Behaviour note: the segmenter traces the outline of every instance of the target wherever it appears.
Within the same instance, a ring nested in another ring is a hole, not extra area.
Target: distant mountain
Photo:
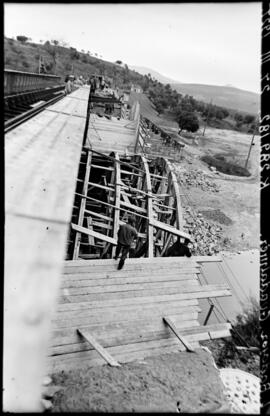
[[[152,77],[163,83],[167,84],[168,83],[181,94],[186,94],[191,95],[195,98],[204,102],[208,102],[212,99],[214,104],[222,106],[227,108],[250,113],[253,114],[258,114],[260,103],[260,95],[253,92],[240,89],[230,85],[221,86],[201,84],[195,84],[183,83],[171,79],[149,68],[129,65],[129,68],[134,70],[143,75],[150,73]]]
[[[143,67],[128,65],[130,69],[134,70],[143,75],[146,75],[150,73],[151,77],[162,83],[169,84],[175,83],[179,83],[179,81],[174,80],[163,75],[158,72],[146,67]]]
[[[197,84],[193,84],[175,83],[170,85],[180,93],[185,94],[192,95],[196,99],[206,102],[210,102],[211,98],[213,100],[213,104],[219,105],[228,108],[253,114],[257,114],[259,110],[260,104],[260,95],[253,92],[244,90],[237,88],[229,86],[220,86]]]

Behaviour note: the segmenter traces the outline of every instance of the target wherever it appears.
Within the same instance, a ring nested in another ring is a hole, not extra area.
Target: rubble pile
[[[195,186],[200,188],[205,191],[215,192],[219,192],[219,188],[217,184],[215,183],[209,178],[207,176],[202,170],[197,169],[191,170],[188,172],[177,167],[175,167],[175,172],[177,176],[179,183],[187,188],[190,188],[191,186]]]
[[[183,215],[185,223],[184,227],[184,231],[188,233],[192,236],[194,242],[192,250],[191,250],[193,255],[213,255],[217,253],[221,250],[222,236],[222,232],[223,228],[219,225],[211,223],[205,219],[201,213],[193,214],[192,209],[185,206]]]

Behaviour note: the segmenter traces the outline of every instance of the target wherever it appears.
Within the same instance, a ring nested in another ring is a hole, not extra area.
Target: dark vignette
[[[269,209],[268,202],[270,194],[270,180],[269,176],[270,162],[270,110],[269,106],[270,98],[270,50],[269,46],[270,42],[270,2],[263,2],[262,7],[262,53],[261,76],[261,112],[260,121],[261,149],[261,216],[260,264],[260,302],[261,310],[260,315],[261,337],[261,412],[265,414],[270,412],[270,361],[269,352],[270,348],[269,343],[270,321],[270,299],[269,301],[270,292],[268,287],[270,282],[269,275],[269,247],[270,243],[269,236],[269,224],[268,226]]]

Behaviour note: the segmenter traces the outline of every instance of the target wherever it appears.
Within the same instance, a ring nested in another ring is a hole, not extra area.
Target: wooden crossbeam
[[[105,166],[93,164],[92,165],[91,164],[92,168],[102,169],[110,171],[113,171],[113,169],[114,168]]]
[[[88,185],[95,187],[96,187],[106,190],[110,191],[114,191],[114,189],[110,187],[103,185],[91,182],[88,182]]]
[[[172,234],[188,239],[190,241],[192,241],[192,239],[190,235],[171,226],[160,221],[152,219],[152,225],[155,227],[171,233]]]
[[[127,203],[129,202],[121,201],[120,200],[120,204],[128,208],[134,209],[136,211],[144,213],[147,213],[147,210],[146,209],[133,204]]]
[[[71,227],[76,231],[92,236],[115,245],[117,244],[117,240],[115,239],[102,234],[88,229],[84,227],[79,226],[75,224],[71,223]]]
[[[110,366],[115,366],[119,367],[120,365],[112,356],[109,352],[104,349],[98,342],[90,333],[89,331],[80,329],[77,329],[77,331],[86,341],[92,345],[95,349],[105,360]]]
[[[141,174],[136,174],[138,173],[128,171],[126,170],[121,169],[121,173],[128,174],[129,175],[142,176]]]
[[[186,338],[182,336],[178,330],[169,317],[163,317],[163,320],[165,324],[167,324],[172,331],[185,347],[188,352],[195,352],[195,351],[186,339]]]
[[[107,216],[96,212],[91,210],[85,209],[85,213],[88,213],[99,218],[106,220],[111,222],[112,220],[113,219]]]

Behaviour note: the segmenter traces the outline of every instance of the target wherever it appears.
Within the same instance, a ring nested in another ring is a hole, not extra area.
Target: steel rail
[[[14,128],[36,115],[42,111],[48,106],[53,104],[61,99],[65,96],[65,95],[64,91],[61,95],[60,93],[57,97],[55,97],[41,105],[17,116],[5,122],[4,127],[4,132],[5,134],[12,130]]]

